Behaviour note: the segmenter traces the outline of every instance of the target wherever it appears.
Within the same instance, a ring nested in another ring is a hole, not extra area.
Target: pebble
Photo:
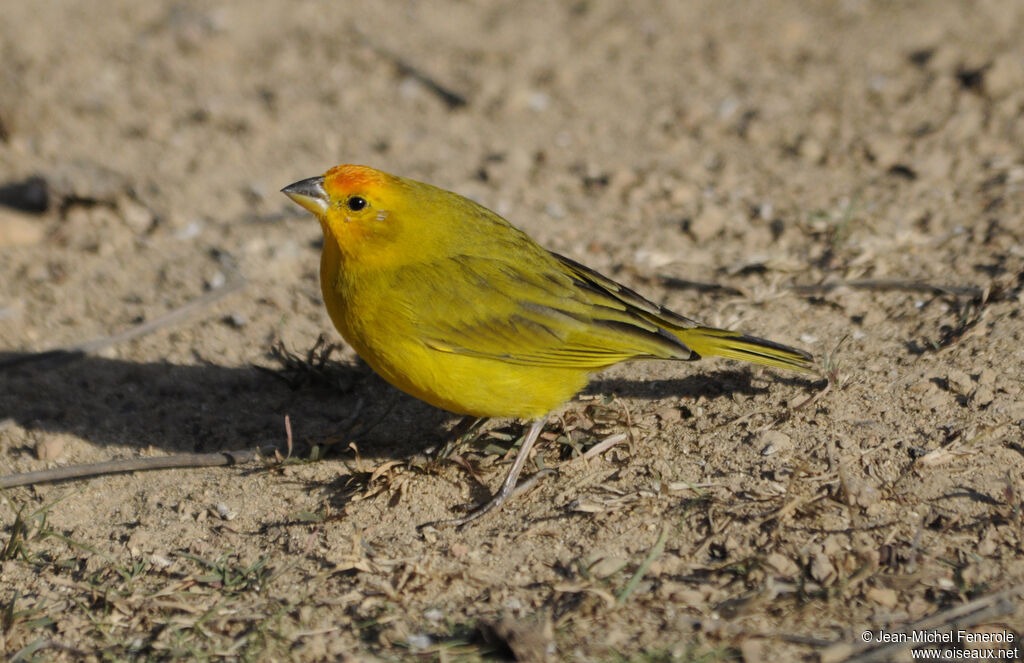
[[[828,556],[823,552],[818,552],[812,557],[810,568],[810,574],[814,579],[823,584],[828,584],[836,575],[836,570]]]
[[[426,649],[431,646],[433,642],[429,635],[423,634],[410,634],[407,640],[410,647],[415,650]]]
[[[883,169],[887,170],[899,164],[906,154],[906,150],[902,140],[897,137],[884,135],[879,135],[869,140],[869,150],[877,165]]]
[[[238,312],[233,312],[223,319],[226,324],[236,329],[241,329],[249,322],[245,316]]]
[[[149,560],[154,566],[158,568],[163,569],[170,567],[173,563],[173,561],[164,556],[155,553],[150,556]]]
[[[128,196],[123,196],[118,199],[117,207],[123,221],[137,234],[142,234],[148,231],[152,227],[155,217],[152,211],[143,205]]]
[[[974,385],[973,381],[969,375],[963,371],[958,369],[951,369],[947,374],[946,378],[950,388],[955,393],[966,396],[974,390]]]
[[[782,452],[786,452],[792,449],[794,445],[792,438],[786,434],[776,430],[768,430],[760,436],[760,442],[764,445],[761,450],[761,456],[767,456]]]
[[[781,576],[787,578],[795,577],[799,572],[799,567],[794,561],[778,552],[772,552],[766,558],[765,562]]]
[[[664,406],[655,411],[655,415],[661,420],[667,423],[680,421],[683,417],[683,413],[679,406]]]
[[[850,503],[858,505],[862,507],[869,507],[875,504],[880,500],[881,496],[878,490],[869,482],[861,479],[851,477],[846,480],[844,484]]]
[[[897,605],[899,596],[895,590],[888,588],[871,587],[865,592],[865,596],[868,600],[890,609],[894,608]]]
[[[745,663],[753,663],[766,660],[767,647],[768,643],[764,639],[758,638],[746,638],[740,643],[739,648],[742,659]]]
[[[723,231],[727,224],[726,214],[721,208],[712,206],[704,209],[691,220],[689,227],[690,232],[698,243],[703,243],[710,240]]]
[[[203,232],[204,228],[203,222],[197,220],[193,220],[174,232],[174,236],[176,239],[185,241],[193,239],[197,237]]]
[[[673,603],[690,606],[702,606],[706,603],[706,598],[704,593],[698,590],[683,587],[683,588],[674,589],[670,592],[669,597]]]
[[[974,392],[971,400],[976,406],[983,407],[988,405],[993,401],[995,396],[993,390],[988,385],[981,385]]]
[[[217,270],[207,283],[207,288],[210,290],[215,290],[223,286],[227,281],[227,279],[223,272]]]
[[[36,444],[36,454],[38,459],[44,461],[54,461],[64,454],[66,447],[65,441],[58,437],[47,437]]]
[[[1018,91],[1024,86],[1024,62],[1014,54],[1007,53],[997,57],[985,73],[984,84],[986,92],[993,98],[997,99]]]
[[[0,248],[31,245],[41,242],[45,236],[45,229],[43,224],[37,219],[22,213],[0,209]]]
[[[606,578],[614,574],[623,568],[628,564],[628,560],[613,556],[609,556],[601,559],[590,566],[588,570],[594,577],[601,578]]]

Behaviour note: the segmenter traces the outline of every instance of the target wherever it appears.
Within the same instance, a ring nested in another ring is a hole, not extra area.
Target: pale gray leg
[[[533,423],[524,440],[511,468],[505,478],[499,491],[488,501],[461,518],[433,522],[427,525],[436,527],[461,526],[473,521],[498,508],[514,494],[518,478],[529,456],[531,450],[543,428],[548,417],[544,418]],[[529,485],[533,485],[533,479],[530,479]]]

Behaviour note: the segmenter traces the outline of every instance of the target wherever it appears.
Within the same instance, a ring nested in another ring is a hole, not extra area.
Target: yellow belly
[[[371,301],[360,301],[360,291],[348,288],[343,296],[339,291],[337,258],[327,242],[321,265],[321,285],[326,307],[334,325],[345,339],[376,373],[396,387],[432,405],[455,413],[491,417],[539,418],[571,398],[587,384],[589,371],[578,368],[556,368],[518,364],[433,349],[417,337],[415,328],[401,310],[393,310],[394,298],[383,299],[378,296]],[[380,289],[367,288],[372,293]]]
[[[495,360],[439,351],[414,343],[395,343],[392,347],[380,348],[353,338],[346,338],[372,368],[394,386],[433,405],[456,413],[492,417],[515,417],[534,419],[541,417],[573,396],[586,385],[588,374],[578,369],[559,369],[511,364]]]

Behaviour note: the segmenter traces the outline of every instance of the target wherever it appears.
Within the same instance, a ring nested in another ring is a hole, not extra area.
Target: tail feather
[[[807,372],[815,372],[812,355],[801,350],[763,339],[732,331],[707,327],[696,327],[688,329],[673,330],[683,343],[699,356],[717,356],[782,368]]]

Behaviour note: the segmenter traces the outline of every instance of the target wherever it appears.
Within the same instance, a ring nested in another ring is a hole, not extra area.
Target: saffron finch
[[[327,311],[342,336],[373,369],[394,386],[433,405],[455,413],[486,417],[517,417],[534,421],[509,472],[496,496],[466,516],[437,524],[462,525],[501,505],[513,493],[519,475],[549,412],[581,391],[595,371],[632,359],[696,360],[704,356],[717,356],[801,371],[811,371],[812,357],[803,351],[732,331],[707,327],[664,308],[575,261],[546,250],[499,215],[466,198],[440,188],[357,165],[340,165],[317,177],[301,180],[281,190],[319,220],[324,237],[320,269],[321,287]]]

